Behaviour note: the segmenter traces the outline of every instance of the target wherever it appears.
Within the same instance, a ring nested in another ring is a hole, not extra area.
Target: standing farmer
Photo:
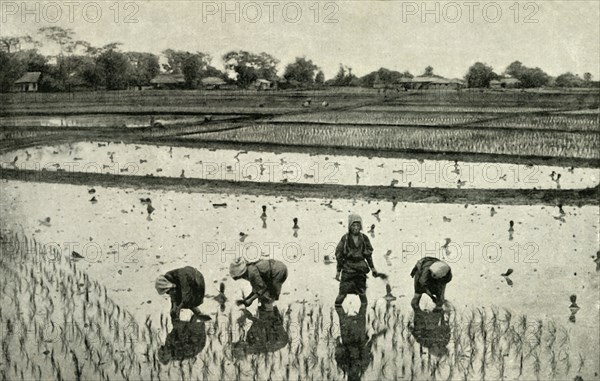
[[[283,262],[272,259],[262,259],[255,262],[249,263],[243,258],[240,257],[230,264],[230,275],[234,280],[243,279],[249,281],[252,287],[252,291],[250,295],[244,299],[236,301],[238,305],[250,306],[254,300],[259,299],[261,305],[265,311],[272,311],[274,301],[278,300],[280,295],[282,286],[287,278],[287,267]]]
[[[341,306],[348,293],[358,295],[362,304],[367,304],[366,289],[366,284],[367,274],[372,270],[374,277],[378,274],[374,266],[372,259],[373,248],[368,237],[361,232],[362,228],[362,218],[356,214],[350,214],[348,224],[349,232],[342,237],[336,249],[337,269],[336,280],[340,281],[339,293],[335,301],[335,306]]]
[[[414,284],[415,294],[411,303],[413,309],[418,310],[420,309],[419,305],[422,294],[426,293],[436,305],[436,309],[441,309],[445,299],[445,292],[446,284],[452,280],[452,273],[449,265],[445,262],[433,257],[424,257],[417,262],[410,275],[414,278]]]
[[[178,321],[180,312],[182,308],[190,309],[196,316],[202,320],[211,320],[208,316],[202,314],[197,307],[203,303],[205,292],[205,284],[203,276],[198,270],[187,265],[186,267],[175,269],[168,272],[164,275],[159,276],[156,280],[155,285],[157,291],[160,295],[169,294],[171,298],[171,307],[170,314],[173,321]]]

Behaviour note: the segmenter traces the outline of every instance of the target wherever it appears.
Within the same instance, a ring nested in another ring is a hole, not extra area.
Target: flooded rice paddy
[[[396,203],[353,200],[303,199],[141,190],[8,181],[1,184],[0,206],[3,232],[10,230],[52,246],[68,257],[75,251],[84,257],[76,262],[77,269],[108,289],[93,292],[89,297],[98,301],[108,298],[144,331],[149,321],[154,323],[135,345],[118,337],[111,342],[120,352],[124,369],[108,360],[105,372],[112,379],[154,378],[159,379],[299,379],[439,379],[571,379],[580,374],[584,380],[598,378],[599,286],[594,258],[598,249],[598,210],[597,206],[569,207]],[[394,301],[387,301],[385,283],[379,279],[368,280],[369,307],[360,310],[357,298],[348,297],[343,312],[332,309],[337,290],[333,249],[345,231],[348,212],[359,212],[375,249],[374,262],[379,271],[388,274]],[[250,291],[249,285],[228,278],[228,262],[241,254],[250,259],[266,256],[285,261],[290,273],[278,305],[281,316],[260,313],[253,305],[246,313],[231,303]],[[206,277],[208,297],[200,309],[213,317],[213,323],[173,325],[162,318],[168,311],[170,301],[157,295],[153,285],[155,276],[184,265],[196,266]],[[410,305],[413,284],[409,274],[415,262],[425,255],[442,257],[452,265],[454,279],[448,287],[449,315],[413,314]],[[65,373],[74,361],[55,341],[48,349],[55,358],[45,360],[41,374],[55,375],[54,360],[59,359]],[[160,367],[156,359],[162,346],[178,346],[177,332],[185,332],[192,342],[178,345],[192,352],[169,351],[174,361]],[[222,307],[214,298],[222,281],[228,301]],[[80,292],[70,308],[80,311],[86,294]],[[95,361],[95,351],[81,351],[80,361]],[[102,314],[103,304],[94,304],[85,314]],[[78,289],[67,275],[68,262],[63,278],[50,284],[65,282]],[[173,147],[173,163],[186,153]],[[99,378],[91,367],[83,368],[86,375]],[[109,323],[103,332],[109,335],[116,329]],[[571,311],[573,294],[580,309]],[[298,218],[299,229],[294,229],[292,219]],[[73,318],[85,322],[79,311]],[[512,269],[510,277],[500,275]]]
[[[304,184],[331,184],[404,187],[484,189],[583,189],[597,186],[600,178],[600,170],[596,168],[586,168],[482,162],[465,162],[458,159],[438,160],[293,153],[279,153],[244,150],[195,148],[102,142],[82,142],[51,146],[40,146],[14,151],[0,156],[3,168],[104,173],[124,175],[190,178],[262,182],[286,182]]]
[[[208,120],[225,120],[239,117],[235,115],[196,115],[192,116],[178,115],[147,115],[99,114],[97,115],[92,114],[88,115],[68,115],[51,117],[45,116],[20,116],[0,117],[0,126],[21,127],[67,127],[80,128],[88,127],[92,128],[111,127],[139,128],[156,126],[156,124],[164,126],[201,124]]]

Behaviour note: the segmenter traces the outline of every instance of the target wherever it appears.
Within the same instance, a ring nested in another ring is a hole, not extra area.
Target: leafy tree
[[[588,83],[591,82],[592,78],[592,74],[588,72],[587,72],[585,73],[584,73],[583,77],[584,81]]]
[[[130,79],[131,83],[140,86],[149,84],[152,79],[160,72],[160,67],[158,58],[155,54],[140,52],[127,52],[125,54],[129,61],[131,68]]]
[[[19,50],[18,48],[20,44],[20,41],[18,37],[2,36],[0,38],[0,44],[1,50],[2,52],[11,53],[11,51]]]
[[[36,49],[30,49],[26,50],[21,50],[11,53],[0,51],[0,92],[6,92],[10,91],[15,81],[24,74],[29,71],[42,72],[43,75],[48,73],[49,66],[47,64],[47,58],[39,53]]]
[[[537,67],[535,68],[529,68],[525,66],[519,61],[515,61],[506,68],[505,73],[511,76],[520,80],[521,84],[524,88],[534,88],[543,86],[549,83],[550,77],[541,69]]]
[[[517,78],[522,82],[523,87],[528,88],[535,88],[545,86],[550,80],[550,76],[545,73],[542,69],[535,67],[537,68],[528,68],[521,76],[521,78]]]
[[[250,53],[246,51],[241,50],[239,51],[230,51],[223,56],[226,70],[234,71],[237,76],[236,80],[240,86],[245,87],[249,85],[258,79],[274,80],[276,78],[277,66],[280,61],[268,54],[263,52],[259,54]]]
[[[45,78],[49,78],[51,72],[51,68],[47,63],[47,58],[41,54],[35,49],[30,49],[26,50],[18,50],[12,53],[0,51],[0,92],[9,92],[15,81],[24,74],[29,71],[42,73],[42,80],[40,88],[44,89],[43,83]]]
[[[29,35],[25,35],[23,36],[0,36],[0,50],[9,53],[14,52],[22,50],[23,45],[29,45],[32,50],[42,45],[40,42],[34,39]]]
[[[342,85],[346,76],[346,71],[344,66],[342,65],[344,64],[340,64],[340,66],[338,72],[334,78],[332,80],[334,84],[338,85]]]
[[[381,68],[378,70],[370,73],[360,78],[360,85],[367,87],[372,87],[376,84],[385,85],[390,85],[399,83],[403,78],[412,78],[411,74],[407,72],[402,73],[384,68]]]
[[[434,74],[433,70],[434,70],[432,66],[427,66],[425,69],[423,76],[429,77],[434,76]]]
[[[313,63],[312,60],[308,60],[304,57],[297,57],[295,62],[291,63],[286,66],[284,74],[284,78],[289,81],[294,80],[306,84],[311,84],[315,82],[315,72],[319,69],[318,66]]]
[[[196,87],[198,82],[199,72],[201,68],[201,64],[195,55],[189,53],[185,56],[181,65],[181,70],[183,74],[185,79],[186,87],[190,89]]]
[[[200,70],[199,78],[203,78],[210,77],[215,77],[220,78],[226,81],[229,79],[226,74],[223,71],[219,70],[213,66],[209,65],[203,70]]]
[[[335,77],[327,82],[327,84],[335,86],[351,86],[359,85],[359,81],[357,77],[352,74],[352,68],[344,65],[340,63],[340,68],[338,72]]]
[[[198,72],[206,69],[212,60],[212,58],[209,54],[201,52],[192,53],[185,51],[166,49],[162,53],[166,58],[168,62],[166,65],[163,65],[163,69],[168,72],[174,74],[182,74],[184,64],[187,60],[187,66],[193,65],[198,68]],[[192,58],[198,60],[197,65],[190,62]]]
[[[526,68],[520,61],[513,61],[505,70],[505,74],[506,74],[515,78],[519,79],[522,75]]]
[[[128,75],[131,71],[131,66],[126,55],[120,52],[113,50],[108,50],[99,55],[96,60],[97,67],[101,81],[106,87],[109,90],[118,90],[127,88],[128,84]]]
[[[481,62],[477,62],[469,68],[467,75],[466,73],[465,79],[467,82],[467,86],[473,88],[484,88],[489,86],[490,81],[498,79],[498,75],[494,72],[492,67]]]
[[[48,27],[43,27],[38,29],[38,34],[42,35],[45,39],[55,44],[59,47],[60,51],[60,55],[62,55],[66,52],[67,53],[71,53],[76,47],[75,42],[72,40],[75,35],[72,29],[55,26]]]
[[[9,53],[4,51],[0,51],[0,92],[7,92],[11,89],[12,85],[17,78],[17,69],[14,63],[13,56]]]
[[[101,69],[97,64],[97,60],[92,57],[87,57],[84,61],[79,70],[79,75],[82,81],[88,86],[94,89],[94,90],[101,86],[103,80],[102,76]]]
[[[580,87],[584,86],[584,80],[578,76],[570,72],[568,72],[558,76],[555,81],[555,85],[559,87]]]
[[[29,50],[24,50],[13,53],[13,55],[22,67],[23,69],[21,75],[28,71],[36,71],[43,72],[47,70],[48,66],[46,57],[38,52],[36,49],[31,49]]]
[[[318,84],[324,84],[325,80],[325,78],[324,74],[322,70],[319,70],[316,75],[315,78],[315,82]]]

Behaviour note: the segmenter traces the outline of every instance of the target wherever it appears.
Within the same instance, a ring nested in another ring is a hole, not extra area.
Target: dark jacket
[[[434,295],[439,295],[440,289],[452,280],[452,271],[450,270],[443,278],[437,279],[433,278],[430,269],[431,265],[440,259],[433,257],[425,257],[419,260],[411,272],[411,277],[414,277],[414,285],[416,293],[425,293],[427,289]]]
[[[267,260],[263,259],[253,263],[248,264],[247,269],[247,280],[251,283],[253,292],[257,294],[262,298],[268,298],[278,300],[281,292],[281,288],[286,279],[288,274],[286,265],[283,262],[271,259]]]
[[[348,273],[369,273],[370,269],[374,267],[372,259],[373,248],[368,237],[361,232],[358,236],[358,244],[355,244],[350,233],[344,234],[341,239],[336,248],[337,272],[342,271]]]
[[[172,296],[172,301],[183,308],[193,308],[202,304],[205,292],[205,284],[203,276],[198,270],[190,266],[185,267],[169,271],[165,274],[165,278],[177,286],[175,292]]]

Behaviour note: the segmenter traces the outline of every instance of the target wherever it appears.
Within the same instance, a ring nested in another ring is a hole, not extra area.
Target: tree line
[[[167,49],[161,53],[166,62],[161,65],[158,56],[149,52],[121,51],[122,43],[116,42],[97,47],[77,38],[71,29],[53,26],[40,28],[35,36],[0,37],[0,91],[9,92],[15,81],[26,72],[42,72],[40,91],[71,91],[79,89],[100,89],[117,90],[150,85],[150,81],[160,73],[183,75],[185,89],[199,88],[202,78],[217,77],[230,84],[243,88],[249,87],[259,79],[278,81],[290,87],[302,88],[320,86],[352,86],[371,87],[379,85],[383,87],[404,83],[414,75],[407,71],[402,72],[381,68],[361,77],[354,75],[351,67],[341,64],[337,74],[332,78],[326,81],[323,71],[310,59],[299,57],[285,66],[282,78],[277,76],[279,60],[266,52],[254,53],[242,50],[229,52],[223,55],[224,68],[220,69],[212,65],[212,56],[204,52],[195,52]],[[545,86],[572,87],[585,87],[593,85],[591,73],[586,73],[581,77],[569,72],[553,78],[539,68],[530,68],[515,60],[500,75],[490,66],[479,61],[469,68],[464,78],[466,86],[478,88],[489,87],[491,81],[509,77],[518,79],[523,88],[532,88]],[[44,45],[54,47],[59,53],[54,56],[42,55],[38,49]],[[429,65],[420,76],[442,78],[433,72],[433,68]]]

